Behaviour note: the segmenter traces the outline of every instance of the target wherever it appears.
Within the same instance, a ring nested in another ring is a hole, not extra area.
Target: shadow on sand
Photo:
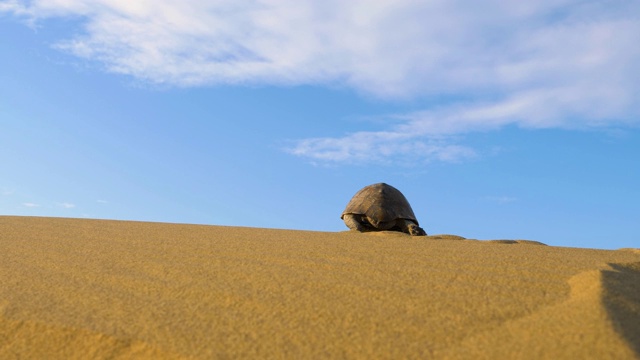
[[[635,263],[619,264],[609,264],[614,270],[606,270],[602,272],[603,291],[603,302],[616,330],[621,334],[638,356],[640,356],[640,261]]]

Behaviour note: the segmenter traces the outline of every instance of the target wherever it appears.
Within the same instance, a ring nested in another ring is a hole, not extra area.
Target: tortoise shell
[[[393,221],[399,219],[407,219],[419,224],[409,203],[403,194],[397,189],[385,183],[379,183],[367,186],[357,192],[350,201],[343,212],[341,218],[348,214],[364,215],[381,222]]]

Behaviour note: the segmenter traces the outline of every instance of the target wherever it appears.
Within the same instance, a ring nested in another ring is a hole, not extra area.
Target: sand
[[[472,241],[453,236],[412,237],[399,233],[320,232],[119,221],[1,216],[0,221],[0,359],[89,359],[93,358],[214,359],[566,359],[640,359],[640,250],[626,249],[616,251],[545,246],[533,241]]]

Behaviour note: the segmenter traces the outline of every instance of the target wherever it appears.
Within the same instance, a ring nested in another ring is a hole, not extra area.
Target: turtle
[[[377,183],[365,187],[358,191],[352,198],[347,205],[341,216],[347,227],[360,232],[390,230],[399,231],[416,236],[424,236],[428,234],[420,227],[418,222],[409,203],[403,194],[397,189],[392,186],[385,183]]]

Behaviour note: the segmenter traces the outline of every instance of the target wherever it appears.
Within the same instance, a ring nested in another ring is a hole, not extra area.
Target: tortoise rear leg
[[[350,214],[346,214],[343,216],[343,220],[347,227],[348,227],[352,230],[356,230],[362,232],[366,231],[367,230],[364,225],[360,222],[361,217],[360,215]]]
[[[397,224],[397,225],[401,230],[401,231],[409,234],[413,236],[425,236],[427,235],[425,231],[425,230],[420,227],[414,222],[410,220],[402,219],[398,219]]]

